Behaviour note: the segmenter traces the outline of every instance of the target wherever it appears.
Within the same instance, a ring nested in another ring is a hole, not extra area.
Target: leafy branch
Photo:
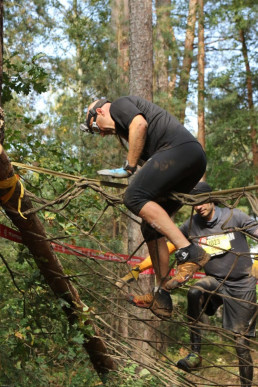
[[[13,93],[27,95],[33,90],[40,94],[46,91],[47,89],[49,78],[47,71],[40,65],[36,62],[44,56],[44,54],[40,53],[32,57],[31,62],[24,61],[20,61],[17,55],[19,52],[15,52],[10,58],[4,59],[3,84],[3,91],[2,98],[3,104],[13,99]]]

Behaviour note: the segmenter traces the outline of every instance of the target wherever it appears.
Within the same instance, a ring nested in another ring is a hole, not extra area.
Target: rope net
[[[44,225],[49,240],[74,252],[76,248],[67,246],[67,244],[101,250],[105,253],[109,252],[118,257],[120,262],[110,262],[92,258],[87,252],[80,252],[80,256],[57,253],[69,279],[78,290],[82,299],[93,311],[95,320],[111,354],[118,365],[118,370],[112,374],[112,381],[110,385],[117,385],[128,377],[128,364],[135,371],[130,373],[131,379],[136,383],[138,379],[145,380],[148,386],[148,378],[153,377],[157,386],[239,386],[238,357],[235,350],[235,338],[233,333],[222,328],[221,308],[210,322],[203,310],[197,321],[188,321],[186,309],[187,292],[190,286],[194,285],[195,280],[191,280],[181,288],[171,292],[174,307],[172,317],[169,321],[161,321],[148,310],[136,308],[127,303],[125,296],[129,293],[144,294],[151,291],[154,284],[154,275],[140,275],[141,279],[119,290],[115,284],[120,277],[130,271],[131,267],[128,262],[132,255],[137,255],[137,250],[128,252],[129,258],[121,260],[119,253],[126,251],[127,229],[127,218],[134,219],[122,204],[122,197],[126,185],[104,187],[96,181],[81,178],[72,183],[65,181],[60,177],[50,177],[44,174],[44,185],[48,190],[40,190],[37,181],[42,178],[26,172],[23,176],[28,190],[27,192],[34,204],[34,208],[22,214],[26,217],[29,213],[37,212]],[[172,193],[173,198],[190,207],[208,201],[214,201],[230,208],[234,208],[239,205],[241,199],[252,208],[253,214],[258,215],[257,199],[254,193],[258,187],[241,189],[213,192],[194,196]],[[201,328],[202,344],[202,366],[193,373],[190,374],[176,368],[176,362],[191,352],[189,334],[194,324]],[[250,345],[254,366],[253,386],[258,386],[258,346],[254,337],[247,338]],[[171,256],[171,268],[176,260]],[[139,218],[134,222],[139,228]],[[9,268],[14,280],[16,275]],[[56,195],[57,187],[62,194]],[[244,228],[236,231],[245,232]],[[238,252],[235,252],[237,262]],[[6,215],[2,211],[2,218]]]

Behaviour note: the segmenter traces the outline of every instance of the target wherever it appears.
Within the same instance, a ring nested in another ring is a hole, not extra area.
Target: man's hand
[[[258,259],[254,260],[252,267],[251,273],[253,277],[255,277],[258,281],[258,260],[256,260]]]
[[[117,178],[126,178],[131,176],[132,174],[128,171],[121,167],[122,168],[112,169],[105,169],[97,171],[98,174],[104,176],[109,176]]]

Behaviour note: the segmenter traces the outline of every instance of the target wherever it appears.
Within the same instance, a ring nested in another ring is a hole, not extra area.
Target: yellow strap
[[[11,189],[5,194],[1,196],[0,197],[2,204],[4,204],[8,202],[12,196],[15,190],[18,179],[18,177],[17,175],[13,175],[13,176],[2,181],[0,181],[0,189],[4,189],[9,188]],[[22,218],[27,219],[22,213],[21,210],[21,203],[22,199],[24,196],[24,188],[21,182],[20,181],[21,190],[20,195],[18,199],[18,211]]]
[[[0,197],[2,204],[5,204],[12,196],[14,192],[16,185],[18,179],[16,175],[13,176],[2,181],[0,181],[0,189],[4,189],[9,188],[11,189],[5,194]]]
[[[21,182],[20,181],[21,190],[20,195],[18,201],[18,211],[22,218],[27,219],[22,213],[21,210],[21,201],[24,196],[24,188]]]

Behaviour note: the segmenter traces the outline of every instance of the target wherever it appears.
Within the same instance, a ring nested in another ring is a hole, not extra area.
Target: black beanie
[[[195,195],[204,193],[209,192],[213,191],[212,190],[212,189],[209,184],[203,181],[204,182],[199,182],[190,192],[191,195]]]

